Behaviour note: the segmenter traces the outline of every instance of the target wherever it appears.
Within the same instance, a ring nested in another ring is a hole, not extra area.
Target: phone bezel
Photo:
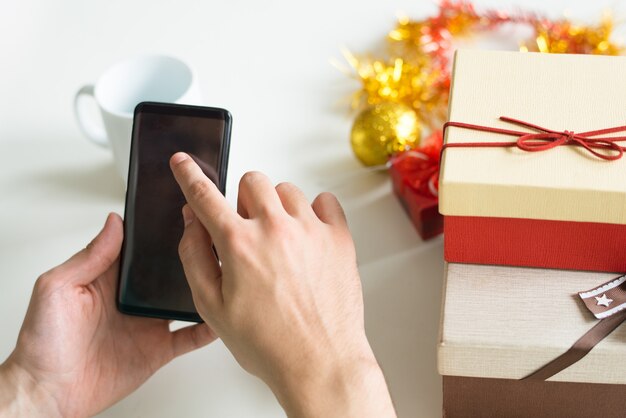
[[[133,157],[135,150],[135,129],[136,117],[140,112],[192,117],[202,117],[224,120],[224,132],[220,146],[218,174],[219,182],[219,190],[225,196],[232,125],[232,116],[226,109],[211,107],[153,102],[141,102],[135,107],[132,128],[129,161],[128,180],[125,201],[124,226],[124,234],[126,238],[127,232],[126,211],[131,190],[131,180],[136,168],[133,163]],[[116,304],[119,311],[126,314],[148,317],[195,322],[204,322],[197,312],[187,312],[145,307],[124,303],[121,297],[122,277],[125,249],[127,241],[124,237],[120,254],[120,265],[117,284]]]

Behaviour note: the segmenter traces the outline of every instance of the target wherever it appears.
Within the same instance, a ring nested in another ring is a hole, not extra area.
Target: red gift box
[[[438,190],[439,158],[442,140],[441,132],[437,132],[425,141],[427,145],[418,149],[404,152],[391,158],[389,166],[389,170],[392,181],[393,189],[422,239],[426,240],[443,233],[443,218],[438,209]]]
[[[547,268],[562,268],[580,270],[614,272],[626,272],[626,225],[526,219],[455,216],[445,216],[445,224],[446,242],[444,248],[444,258],[449,262],[520,266],[539,266]]]

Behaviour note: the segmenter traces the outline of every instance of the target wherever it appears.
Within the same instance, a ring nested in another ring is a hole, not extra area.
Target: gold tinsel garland
[[[516,24],[530,27],[534,33],[531,38],[520,42],[520,50],[547,53],[572,53],[618,55],[624,52],[624,47],[611,41],[613,21],[608,14],[597,25],[577,25],[566,19],[552,20],[533,13],[510,13],[500,10],[488,10],[478,13],[472,2],[467,0],[441,0],[437,15],[421,20],[400,19],[395,28],[387,35],[388,55],[382,58],[360,57],[347,53],[346,57],[362,87],[354,96],[353,107],[361,110],[356,118],[351,132],[351,145],[358,159],[365,165],[383,165],[392,155],[420,146],[420,138],[439,137],[438,129],[446,119],[450,81],[450,61],[455,39],[479,33],[489,33],[504,24]]]

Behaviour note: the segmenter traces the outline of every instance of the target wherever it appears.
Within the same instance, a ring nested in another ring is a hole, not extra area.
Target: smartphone
[[[142,102],[135,107],[132,133],[129,169],[124,219],[124,238],[121,253],[117,298],[117,307],[122,313],[169,319],[198,322],[202,321],[196,310],[178,253],[178,245],[184,229],[181,210],[186,201],[170,169],[169,160],[174,153],[182,151],[190,155],[217,186],[221,192],[225,193],[232,118],[226,109],[150,102]]]

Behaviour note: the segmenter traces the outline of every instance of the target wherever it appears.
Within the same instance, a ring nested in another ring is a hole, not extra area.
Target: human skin
[[[176,357],[207,344],[216,338],[214,333],[205,323],[170,332],[168,321],[122,315],[115,307],[115,295],[118,272],[118,260],[122,239],[122,222],[118,215],[110,214],[103,229],[88,246],[61,265],[41,275],[36,282],[15,349],[0,367],[0,416],[63,418],[92,416],[112,405],[136,389],[158,369]]]
[[[178,248],[197,309],[206,323],[170,332],[168,321],[120,315],[114,305],[122,232],[121,218],[110,214],[102,231],[90,245],[63,264],[42,275],[37,281],[15,350],[0,367],[0,416],[57,417],[84,417],[94,415],[131,393],[169,360],[221,337],[242,367],[267,383],[290,417],[396,417],[385,380],[365,335],[362,295],[354,247],[341,206],[332,194],[320,194],[311,205],[300,190],[287,182],[274,187],[264,175],[250,172],[241,179],[237,212],[233,211],[216,188],[189,155],[178,153],[171,160],[172,170],[189,203],[182,209],[186,228]],[[221,265],[215,257],[212,244],[221,258]]]
[[[385,380],[365,335],[363,300],[354,246],[342,208],[334,195],[323,193],[310,204],[303,193],[292,184],[282,183],[275,187],[264,174],[253,172],[245,174],[240,181],[237,210],[233,210],[215,186],[188,155],[179,152],[171,158],[170,165],[188,203],[182,210],[186,228],[178,249],[198,312],[226,345],[244,369],[260,378],[270,387],[290,417],[394,417],[395,413]],[[213,244],[220,257],[221,265],[212,251]]]

